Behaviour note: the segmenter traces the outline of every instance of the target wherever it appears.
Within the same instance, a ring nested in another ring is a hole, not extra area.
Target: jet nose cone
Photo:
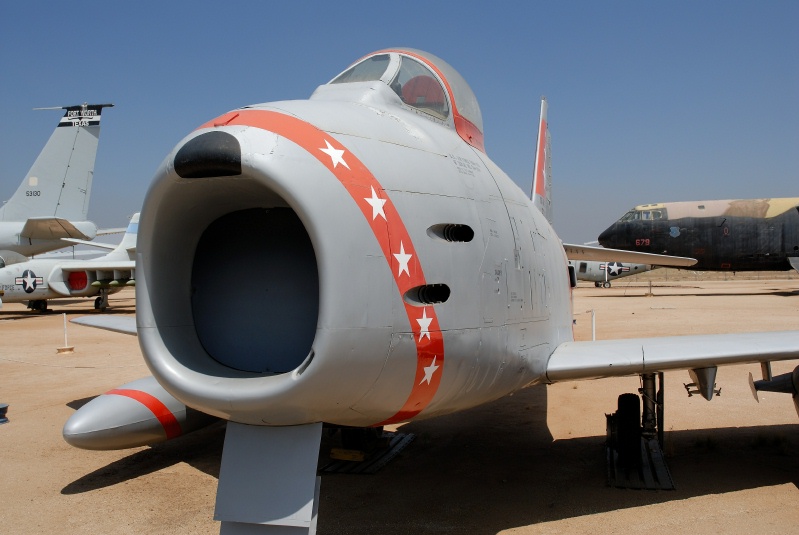
[[[615,246],[615,234],[616,236],[615,227],[615,223],[601,233],[598,237],[598,241],[601,246],[611,248]]]

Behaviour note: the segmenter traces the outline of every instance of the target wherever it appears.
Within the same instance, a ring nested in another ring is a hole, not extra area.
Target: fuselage
[[[175,397],[201,411],[242,423],[288,425],[322,421],[342,425],[367,426],[450,413],[492,400],[543,379],[547,359],[557,345],[573,337],[567,261],[556,233],[523,192],[478,148],[464,141],[464,134],[401,101],[396,92],[381,80],[322,85],[310,100],[269,103],[235,110],[201,126],[174,149],[157,173],[142,210],[137,281],[137,311],[142,351],[155,378]],[[167,256],[170,263],[149,261]]]
[[[776,198],[768,199],[676,202],[637,206],[603,232],[598,238],[601,245],[612,248],[696,258],[699,262],[691,269],[706,270],[754,271],[761,270],[786,270],[792,268],[787,258],[799,256],[799,198]]]
[[[651,266],[644,264],[613,262],[583,261],[579,260],[570,260],[569,264],[573,266],[578,280],[597,282],[605,282],[632,275],[645,272],[650,270]]]
[[[85,272],[69,272],[62,269],[66,261],[55,259],[35,259],[26,262],[10,265],[0,269],[0,300],[4,303],[16,303],[66,297],[91,297],[99,294],[101,287],[91,284],[97,280]],[[107,288],[108,293],[116,293],[123,288]]]

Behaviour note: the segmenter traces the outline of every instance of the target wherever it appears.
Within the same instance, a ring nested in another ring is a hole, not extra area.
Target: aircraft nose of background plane
[[[601,246],[611,248],[615,246],[615,223],[609,227],[601,233],[598,237],[598,241]]]

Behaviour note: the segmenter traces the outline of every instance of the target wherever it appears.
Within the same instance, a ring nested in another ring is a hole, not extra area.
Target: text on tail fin
[[[100,130],[100,117],[102,109],[112,104],[85,104],[44,109],[64,109],[65,113],[15,193],[0,210],[0,221],[24,221],[32,217],[57,217],[72,221],[86,220]]]

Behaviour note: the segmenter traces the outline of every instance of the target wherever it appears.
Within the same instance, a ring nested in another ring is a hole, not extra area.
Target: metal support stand
[[[640,421],[629,421],[623,414],[629,414],[628,402],[633,402],[631,406],[634,410],[634,394],[623,394],[619,399],[619,410],[612,415],[607,415],[608,433],[608,444],[607,455],[609,484],[614,487],[659,490],[673,490],[675,487],[663,455],[664,435],[664,373],[656,373],[641,374],[642,387],[638,391],[643,400],[643,410]],[[631,437],[629,430],[625,432],[627,425],[640,425],[640,435],[634,449],[625,446],[626,442],[623,436]],[[622,397],[626,399],[623,408]]]

